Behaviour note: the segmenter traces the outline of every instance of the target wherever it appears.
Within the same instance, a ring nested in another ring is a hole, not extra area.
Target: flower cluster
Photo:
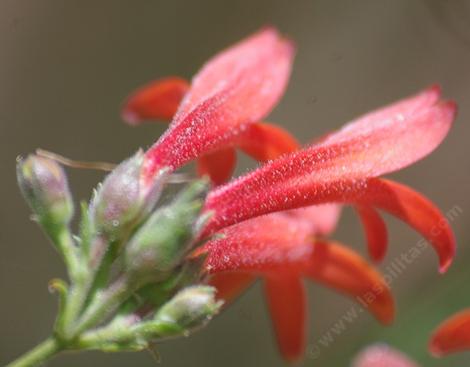
[[[80,235],[72,236],[70,229],[73,207],[63,170],[54,162],[35,156],[19,163],[18,176],[24,195],[38,219],[66,261],[71,281],[69,290],[61,280],[51,284],[62,297],[55,332],[56,349],[142,350],[154,340],[187,333],[205,322],[218,312],[224,300],[226,305],[257,279],[261,278],[282,356],[291,362],[302,358],[305,349],[307,308],[303,280],[309,279],[333,288],[352,297],[383,323],[389,324],[394,318],[394,301],[387,283],[377,270],[357,253],[331,238],[343,204],[353,205],[365,229],[368,251],[373,262],[380,262],[387,253],[387,229],[379,211],[392,214],[423,235],[433,246],[439,259],[440,272],[446,271],[455,255],[455,238],[445,218],[430,200],[407,186],[381,177],[410,165],[431,153],[445,138],[455,117],[456,104],[442,99],[439,87],[432,86],[417,94],[367,114],[304,147],[285,130],[264,120],[280,99],[288,82],[295,52],[292,42],[271,28],[266,28],[217,55],[207,62],[190,83],[179,77],[161,79],[144,86],[129,97],[123,107],[122,116],[131,126],[150,120],[171,120],[169,128],[159,140],[145,152],[140,151],[117,167],[96,191],[89,208],[83,204]],[[191,161],[196,161],[198,174],[210,178],[211,190],[203,179],[192,183],[171,201],[165,203],[161,196],[174,172]],[[241,150],[262,164],[258,169],[230,181],[236,167],[236,150]],[[432,231],[438,222],[442,231]]]
[[[194,255],[207,254],[206,271],[213,276],[209,280],[218,290],[219,297],[229,301],[259,277],[264,279],[265,291],[282,354],[288,360],[300,359],[304,352],[306,307],[302,278],[313,279],[353,296],[357,300],[367,299],[367,307],[381,322],[388,323],[394,318],[393,300],[387,285],[377,272],[354,252],[328,238],[335,226],[341,204],[352,204],[357,211],[365,229],[370,256],[375,261],[383,260],[387,247],[387,231],[378,209],[385,211],[404,221],[430,241],[438,254],[441,272],[447,270],[455,253],[455,243],[452,231],[440,211],[427,199],[410,188],[379,176],[405,167],[424,157],[437,147],[447,134],[455,117],[455,104],[441,99],[440,87],[433,86],[415,95],[361,117],[310,145],[303,147],[287,132],[277,126],[262,121],[280,97],[286,85],[294,55],[292,44],[273,29],[265,29],[211,59],[190,83],[176,76],[158,80],[136,91],[124,104],[122,115],[127,122],[134,125],[150,120],[164,120],[175,114],[168,130],[146,153],[147,165],[146,179],[150,182],[155,172],[164,167],[178,168],[192,160],[197,160],[198,173],[209,175],[215,187],[207,197],[204,210],[213,213],[201,237],[222,233],[197,250]],[[253,172],[224,184],[231,177],[236,161],[236,148],[264,164]],[[432,230],[436,223],[441,223],[443,230],[438,233]]]

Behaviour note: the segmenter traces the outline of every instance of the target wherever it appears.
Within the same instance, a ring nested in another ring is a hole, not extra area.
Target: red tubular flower
[[[455,103],[441,101],[439,88],[433,87],[415,96],[372,113],[352,122],[337,132],[328,136],[320,142],[304,149],[281,157],[242,177],[213,191],[207,199],[206,208],[216,214],[206,230],[206,235],[224,227],[254,217],[271,212],[330,202],[350,203],[365,207],[382,209],[401,219],[417,230],[433,244],[439,256],[441,271],[445,271],[450,264],[455,251],[455,243],[452,231],[440,211],[426,198],[406,186],[387,180],[375,178],[380,175],[397,170],[411,164],[429,154],[445,137],[455,116]],[[373,258],[381,258],[386,244],[384,228],[375,211],[359,209],[364,223],[369,232],[381,232],[374,236],[368,235]],[[441,231],[434,231],[437,225],[443,226]]]
[[[211,59],[193,79],[191,87],[182,102],[168,130],[147,153],[147,175],[150,179],[159,168],[166,166],[175,169],[191,160],[229,145],[243,130],[247,124],[258,122],[269,113],[278,101],[284,90],[289,76],[294,52],[291,42],[283,38],[271,27],[261,31]]]
[[[465,310],[456,314],[445,321],[435,330],[431,339],[429,348],[432,354],[438,357],[452,353],[463,351],[470,350],[470,309]]]
[[[181,78],[171,77],[156,81],[139,89],[127,99],[121,113],[125,121],[134,126],[145,120],[169,120],[176,114],[167,132],[147,153],[147,175],[151,178],[160,167],[168,166],[174,169],[193,159],[198,158],[198,173],[209,175],[215,184],[221,184],[229,179],[235,166],[236,159],[233,147],[238,147],[259,161],[264,162],[275,158],[281,154],[297,150],[299,146],[295,139],[281,128],[258,121],[269,113],[283,93],[289,77],[294,54],[292,42],[280,37],[275,29],[266,28],[211,59],[193,79],[191,86]]]
[[[336,289],[351,296],[355,300],[366,306],[378,320],[386,324],[392,321],[394,314],[394,304],[390,290],[378,272],[372,268],[357,254],[343,245],[327,240],[319,238],[320,233],[326,235],[334,228],[339,212],[336,206],[327,205],[261,216],[229,227],[221,231],[222,236],[207,242],[196,254],[207,253],[206,270],[213,275],[210,282],[219,289],[219,297],[230,300],[251,284],[255,277],[263,277],[265,293],[282,356],[291,362],[300,359],[304,353],[306,333],[305,328],[307,315],[306,302],[302,278],[308,278]]]
[[[400,352],[393,349],[385,345],[375,345],[368,348],[361,352],[352,365],[352,367],[419,367],[416,363],[412,361],[406,356]]]

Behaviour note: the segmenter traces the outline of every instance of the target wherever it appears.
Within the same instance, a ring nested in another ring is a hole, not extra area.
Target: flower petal
[[[382,261],[386,253],[388,245],[388,234],[386,225],[379,213],[373,208],[369,206],[357,205],[355,207],[363,225],[366,235],[369,255],[374,261],[378,262]]]
[[[265,216],[258,217],[224,229],[221,233],[221,237],[208,241],[198,253],[207,252],[206,269],[211,274],[236,272],[249,273],[256,276],[295,275],[299,277],[305,275],[329,286],[334,287],[352,296],[366,307],[383,323],[387,323],[392,320],[394,312],[393,300],[389,289],[382,278],[372,267],[353,251],[335,243],[314,240],[314,226],[307,220],[284,213],[276,213]]]
[[[236,153],[234,149],[230,147],[227,147],[211,153],[208,153],[197,159],[197,171],[199,176],[208,175],[213,183],[215,185],[219,185],[224,183],[229,180],[233,173],[236,163]]]
[[[412,361],[402,353],[391,348],[385,345],[375,345],[370,347],[369,347],[359,354],[359,355],[355,360],[352,365],[352,367],[418,367],[418,365]]]
[[[230,303],[242,293],[255,281],[255,277],[251,274],[240,272],[228,272],[226,273],[221,273],[215,274],[209,279],[209,284],[217,289],[217,298],[224,300],[225,303]]]
[[[147,177],[151,177],[161,167],[168,166],[174,169],[205,153],[216,150],[230,143],[241,131],[244,125],[258,121],[265,117],[275,105],[283,93],[289,77],[294,51],[291,42],[283,38],[273,28],[267,28],[224,51],[210,60],[194,78],[190,89],[183,101],[169,129],[147,153]]]
[[[261,162],[264,162],[275,159],[284,154],[298,150],[300,146],[294,137],[288,132],[280,127],[271,124],[259,122],[248,125],[238,139],[237,146],[246,153],[255,159]]]
[[[311,231],[317,235],[327,236],[331,234],[336,228],[341,212],[341,205],[335,204],[324,204],[322,205],[317,205],[285,211],[282,213],[292,216],[297,220],[308,221],[315,229]]]
[[[306,343],[306,319],[307,315],[305,290],[301,280],[295,276],[289,276],[285,273],[278,276],[270,276],[265,279],[265,291],[267,303],[270,311],[272,321],[276,334],[278,345],[283,358],[290,362],[294,362],[298,361],[303,357]]]
[[[414,118],[413,116],[420,113],[436,104],[441,97],[441,88],[437,85],[433,85],[428,88],[415,95],[368,113],[350,122],[337,132],[329,134],[322,138],[321,143],[326,144],[342,142],[355,136],[368,133],[385,127],[390,124],[395,125],[399,123],[407,124],[407,121]]]
[[[240,148],[256,160],[263,162],[274,159],[284,154],[297,150],[299,145],[295,139],[285,130],[279,127],[265,123],[253,123],[246,126],[234,142],[230,143],[235,147]],[[236,163],[236,153],[234,148],[230,147],[226,147],[204,155],[197,160],[198,175],[209,175],[212,182],[216,185],[220,185],[226,182],[232,176]]]
[[[382,276],[359,255],[352,250],[338,243],[322,241],[317,241],[308,267],[304,270],[307,276],[318,282],[334,288],[351,296],[364,307],[374,314],[378,320],[385,324],[392,322],[394,317],[394,304],[393,297],[390,290]]]
[[[285,270],[298,271],[298,263],[302,262],[309,257],[313,250],[312,242],[315,227],[310,222],[300,220],[281,213],[275,213],[270,215],[254,218],[250,220],[224,229],[219,236],[207,242],[197,253],[207,252],[206,267],[210,274],[235,271],[248,272],[258,275],[263,275],[271,271],[276,271],[281,268]]]
[[[451,228],[446,218],[436,206],[428,199],[419,193],[404,185],[390,180],[380,179],[372,179],[367,181],[367,187],[364,192],[363,197],[359,199],[361,203],[376,207],[384,210],[404,221],[430,241],[439,257],[440,271],[445,272],[451,264],[456,250],[455,239]]]
[[[440,143],[448,131],[455,115],[455,105],[450,102],[440,102],[429,107],[421,109],[403,121],[395,115],[385,122],[376,124],[370,129],[361,129],[351,126],[325,139],[320,144],[283,156],[240,178],[212,192],[206,202],[206,207],[217,212],[208,229],[226,226],[254,216],[271,212],[332,201],[342,201],[337,197],[343,195],[345,190],[352,190],[357,195],[365,179],[396,170],[412,163],[426,155]]]
[[[213,210],[215,214],[207,226],[203,235],[210,234],[227,225],[272,212],[325,203],[338,202],[365,205],[380,208],[404,221],[430,241],[439,256],[440,271],[445,272],[450,265],[455,254],[455,239],[449,223],[444,216],[432,202],[407,186],[388,180],[373,178],[365,180],[353,180],[335,181],[325,184],[307,181],[292,181],[280,188],[271,187],[264,181],[263,190],[253,187],[248,180],[247,186],[238,186],[242,180],[235,181],[235,183],[226,185],[210,193],[206,201],[206,209]]]
[[[140,88],[131,94],[126,100],[122,109],[121,115],[124,121],[131,125],[138,125],[147,120],[171,120],[175,114],[184,96],[190,88],[189,83],[184,79],[177,77],[167,77],[167,78],[156,80]]]
[[[431,338],[430,345],[429,347],[433,355],[437,356],[441,356],[456,352],[470,350],[470,309],[465,310],[456,314],[445,321],[435,330]]]

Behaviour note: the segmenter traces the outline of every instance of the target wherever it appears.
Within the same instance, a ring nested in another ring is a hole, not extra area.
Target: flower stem
[[[105,291],[97,293],[87,309],[78,321],[74,330],[75,335],[79,335],[88,329],[95,326],[99,322],[107,319],[111,314],[115,312],[118,307],[134,292],[138,285],[131,283],[126,276],[122,275],[114,284]]]
[[[50,337],[35,347],[31,350],[20,357],[6,366],[7,367],[28,367],[35,366],[39,365],[52,357],[62,350],[62,348],[59,342],[54,338]]]

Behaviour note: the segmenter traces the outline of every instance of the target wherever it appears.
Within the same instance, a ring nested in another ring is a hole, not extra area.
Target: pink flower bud
[[[74,207],[68,184],[66,175],[61,166],[52,160],[34,155],[30,155],[24,160],[19,161],[17,168],[17,177],[20,188],[25,199],[30,206],[37,220],[45,226],[55,228],[59,226],[68,225],[73,215]]]
[[[144,183],[141,177],[142,167],[144,160],[143,151],[138,151],[135,155],[122,163],[117,167],[107,176],[102,185],[97,191],[91,203],[91,218],[97,231],[104,235],[115,239],[122,236],[130,231],[146,217],[154,208],[166,180],[167,175],[167,171],[163,169],[150,184]]]

